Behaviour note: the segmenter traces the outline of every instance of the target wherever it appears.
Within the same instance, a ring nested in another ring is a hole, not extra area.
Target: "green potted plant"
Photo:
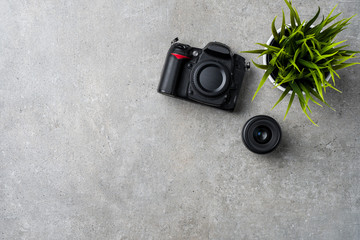
[[[258,43],[257,44],[266,48],[242,52],[249,53],[258,54],[263,57],[263,66],[252,61],[256,67],[266,70],[253,97],[253,100],[265,82],[267,78],[278,88],[284,91],[283,93],[275,104],[273,108],[288,94],[291,94],[290,98],[284,119],[285,119],[296,95],[303,112],[313,124],[317,125],[310,117],[311,110],[309,106],[310,101],[320,106],[322,103],[330,107],[325,101],[324,96],[328,87],[340,92],[335,86],[335,75],[340,78],[336,71],[359,63],[344,63],[348,60],[357,57],[354,55],[360,51],[344,50],[348,45],[338,46],[345,41],[335,42],[334,38],[349,25],[349,22],[352,17],[334,21],[341,13],[331,16],[336,7],[336,5],[327,17],[322,19],[319,24],[313,25],[320,13],[320,6],[314,17],[308,21],[301,21],[297,11],[288,0],[284,0],[290,11],[290,20],[291,24],[286,25],[284,11],[282,11],[283,18],[281,28],[277,30],[275,26],[276,16],[272,23],[271,27],[272,35],[266,44]]]

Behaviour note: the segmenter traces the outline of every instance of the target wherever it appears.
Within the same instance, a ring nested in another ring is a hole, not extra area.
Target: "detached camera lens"
[[[245,145],[249,150],[255,153],[262,154],[268,153],[274,150],[278,145],[281,139],[281,130],[279,124],[272,118],[268,116],[263,115],[259,115],[252,118],[247,121],[244,126],[242,132],[242,138]]]

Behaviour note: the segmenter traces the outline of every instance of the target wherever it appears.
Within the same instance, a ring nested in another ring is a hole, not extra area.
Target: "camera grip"
[[[182,66],[185,61],[186,60],[191,58],[187,56],[186,56],[184,52],[179,49],[174,49],[172,46],[169,51],[165,62],[160,81],[158,88],[158,92],[161,93],[169,95],[174,95],[175,88],[179,77]]]

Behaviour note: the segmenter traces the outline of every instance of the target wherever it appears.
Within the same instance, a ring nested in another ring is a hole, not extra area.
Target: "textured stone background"
[[[267,83],[252,104],[251,99],[263,72],[253,67],[244,82],[237,111],[231,113],[159,95],[156,91],[165,55],[173,38],[179,35],[181,42],[202,48],[207,42],[216,40],[230,45],[236,52],[255,48],[254,42],[265,42],[271,34],[270,23],[275,15],[281,16],[282,0],[233,1],[169,1],[157,0],[145,1],[54,1],[10,1],[0,0],[0,238],[5,239],[354,239],[360,239],[360,152],[359,133],[360,123],[359,66],[340,71],[341,78],[336,86],[344,93],[327,92],[327,100],[337,111],[313,106],[313,118],[321,127],[314,127],[301,112],[298,104],[294,105],[286,121],[282,121],[286,108],[286,101],[271,112],[270,109],[281,93]],[[280,121],[283,131],[282,145],[272,154],[261,156],[249,152],[242,143],[240,133],[245,120],[257,114],[267,114]],[[305,0],[294,1],[301,17],[307,19],[315,14],[318,4],[322,7],[322,14],[327,14],[338,1],[338,11],[346,17],[360,13],[360,1]],[[359,15],[337,40],[347,39],[354,49],[360,49],[360,19]],[[253,57],[259,62],[253,55],[243,54],[249,60]]]

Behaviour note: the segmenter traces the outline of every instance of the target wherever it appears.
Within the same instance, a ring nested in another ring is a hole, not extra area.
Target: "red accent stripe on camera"
[[[170,53],[178,59],[185,59],[183,58],[187,59],[189,59],[191,58],[183,55],[182,55],[174,53]]]

